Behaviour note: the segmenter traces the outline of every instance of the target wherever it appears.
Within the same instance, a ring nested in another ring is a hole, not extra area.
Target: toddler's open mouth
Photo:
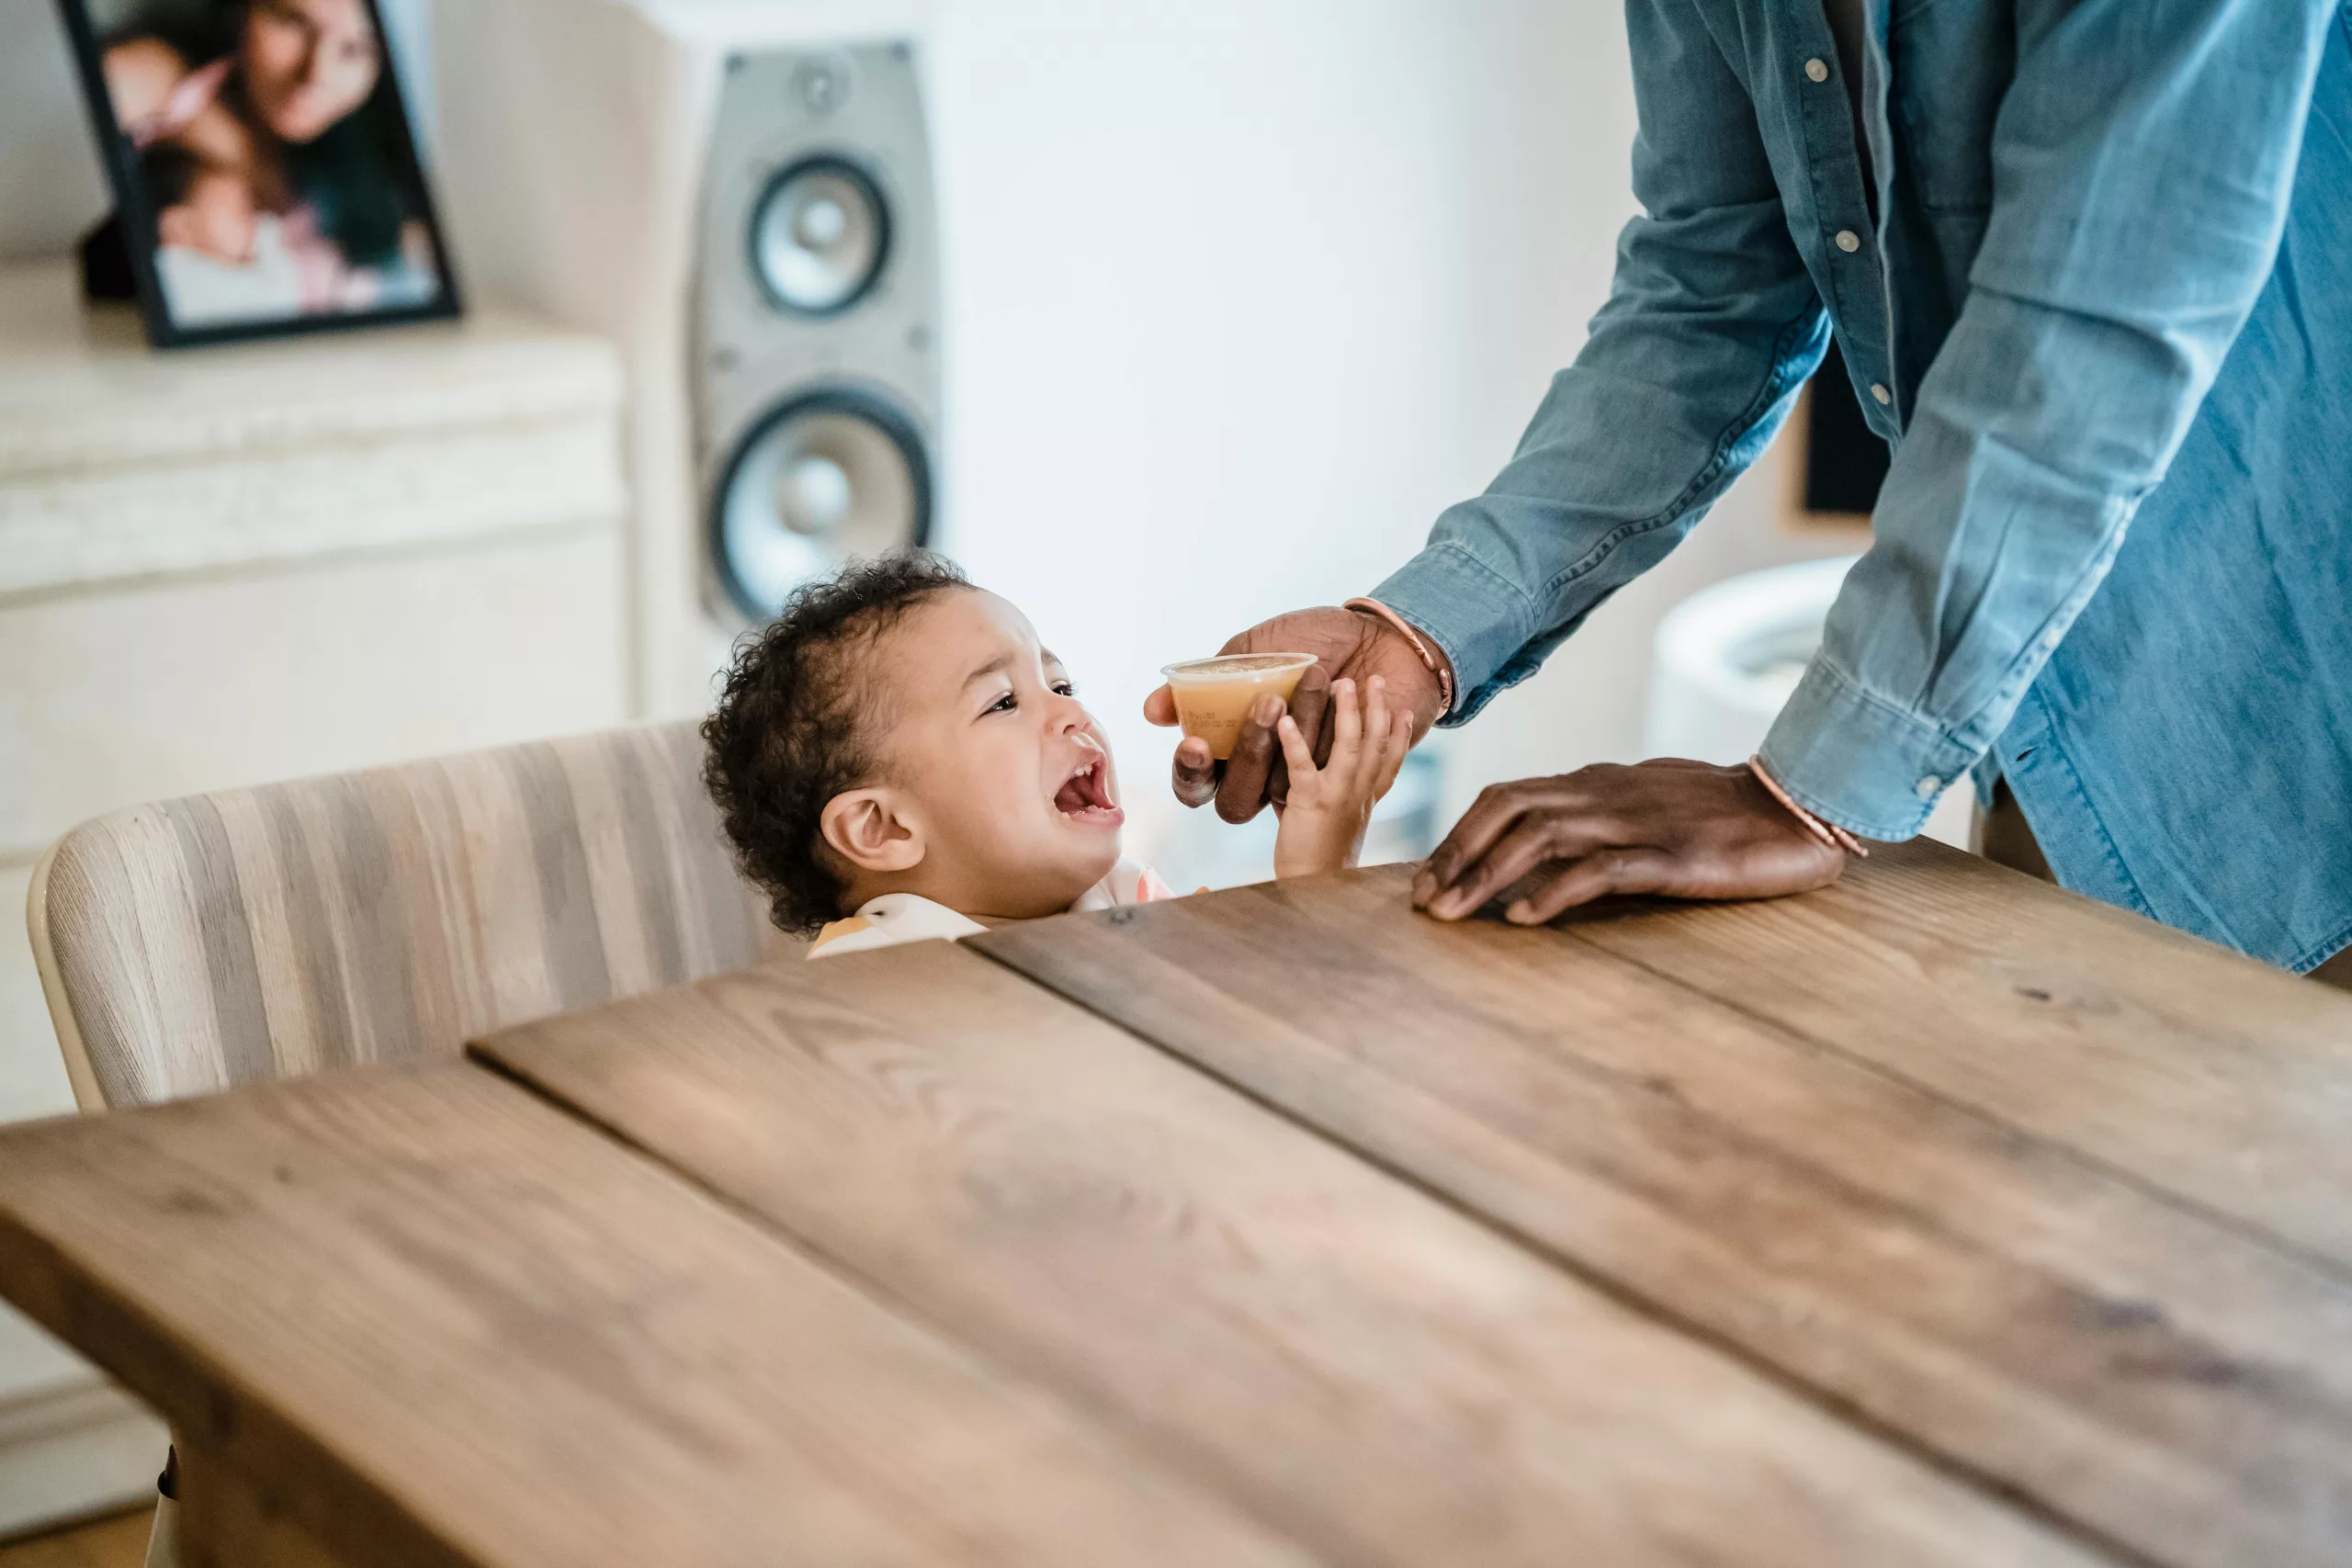
[[[1116,826],[1124,821],[1124,811],[1112,797],[1108,778],[1107,759],[1098,754],[1081,762],[1063,783],[1053,800],[1057,812],[1084,825]]]

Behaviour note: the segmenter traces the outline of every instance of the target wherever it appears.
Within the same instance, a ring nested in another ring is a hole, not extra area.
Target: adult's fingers
[[[1596,820],[1565,818],[1544,811],[1525,815],[1473,863],[1467,865],[1451,886],[1428,902],[1428,912],[1442,919],[1458,919],[1470,915],[1551,860],[1575,860],[1608,846],[1609,836]]]
[[[1283,714],[1283,705],[1270,694],[1261,697],[1242,725],[1215,795],[1218,815],[1229,823],[1245,823],[1255,817],[1267,801],[1267,784],[1280,752],[1274,727]]]
[[[1525,814],[1547,803],[1552,792],[1545,787],[1551,781],[1532,780],[1487,786],[1438,847],[1416,878],[1411,897],[1416,906],[1427,908],[1433,898],[1449,887]]]
[[[1549,921],[1569,908],[1605,896],[1659,892],[1668,886],[1678,870],[1676,855],[1656,847],[1604,848],[1570,863],[1544,879],[1505,909],[1506,919],[1518,925],[1536,925]]]
[[[1173,727],[1179,723],[1179,716],[1170,689],[1163,683],[1149,694],[1144,701],[1143,714],[1148,723],[1161,727]]]
[[[1189,807],[1196,808],[1216,798],[1218,784],[1216,767],[1208,742],[1196,737],[1187,737],[1177,748],[1171,764],[1171,789],[1181,803]]]

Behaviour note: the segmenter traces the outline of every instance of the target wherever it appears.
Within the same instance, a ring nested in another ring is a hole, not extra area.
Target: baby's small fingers
[[[1408,710],[1396,715],[1381,753],[1378,773],[1373,793],[1374,799],[1384,797],[1393,786],[1412,744],[1413,715]]]
[[[1378,776],[1384,753],[1389,742],[1389,716],[1385,678],[1374,676],[1367,682],[1363,722],[1363,748],[1351,784],[1361,793],[1372,790]]]
[[[1292,792],[1295,793],[1302,784],[1311,782],[1317,774],[1311,748],[1293,717],[1285,713],[1277,723],[1276,733],[1289,769]]]
[[[1363,726],[1356,683],[1348,678],[1334,682],[1331,691],[1331,700],[1336,716],[1335,738],[1326,766],[1343,781],[1352,781],[1355,763],[1363,739]]]

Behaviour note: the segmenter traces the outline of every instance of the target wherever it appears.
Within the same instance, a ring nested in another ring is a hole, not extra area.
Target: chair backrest
[[[756,963],[781,939],[767,923],[763,900],[736,874],[698,775],[700,747],[692,726],[680,724],[618,730],[134,807],[78,826],[50,850],[34,876],[28,915],[35,953],[78,1100],[85,1110],[148,1103],[335,1066],[451,1055],[483,1032]]]

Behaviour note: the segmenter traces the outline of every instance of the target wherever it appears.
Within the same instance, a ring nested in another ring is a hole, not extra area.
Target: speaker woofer
[[[862,388],[829,385],[800,393],[769,410],[736,445],[716,492],[711,513],[712,557],[720,585],[738,610],[756,623],[774,618],[793,589],[851,557],[870,557],[929,541],[933,501],[931,471],[922,432],[905,410],[886,397]]]
[[[844,157],[829,154],[802,159],[779,173],[769,183],[752,210],[749,239],[752,269],[770,302],[783,311],[821,317],[849,309],[873,288],[888,260],[891,233],[889,207],[877,185],[863,168]]]

